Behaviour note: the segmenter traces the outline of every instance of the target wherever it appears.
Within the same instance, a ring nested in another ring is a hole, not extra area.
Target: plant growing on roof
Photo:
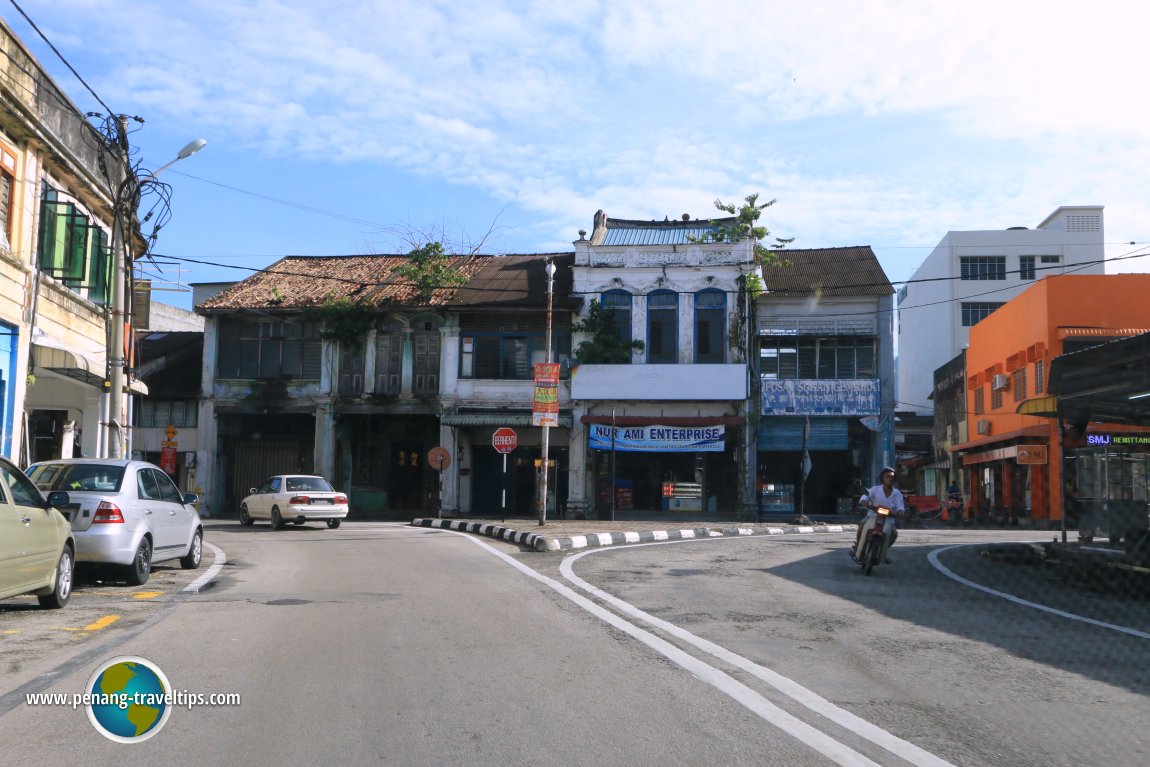
[[[632,350],[642,350],[645,344],[637,339],[627,343],[620,337],[612,309],[604,307],[597,300],[591,299],[586,317],[572,325],[572,330],[576,332],[587,333],[590,337],[582,342],[573,351],[572,355],[582,363],[593,364],[623,364],[630,361]]]
[[[363,342],[366,334],[374,324],[376,314],[372,307],[354,301],[346,297],[335,298],[329,295],[322,303],[305,309],[302,316],[305,321],[321,322],[321,336],[351,347],[359,347]]]
[[[745,237],[751,237],[754,241],[755,260],[758,264],[781,266],[789,263],[770,248],[765,245],[763,241],[772,236],[766,226],[759,224],[762,211],[775,204],[776,200],[758,204],[758,192],[746,197],[742,205],[728,204],[716,199],[714,204],[717,209],[730,214],[736,219],[733,223],[721,223],[711,220],[712,230],[701,237],[689,237],[692,242],[734,242]],[[793,242],[795,238],[783,238],[773,237],[774,243],[772,247],[781,249]],[[752,287],[748,284],[748,291]]]
[[[446,252],[441,242],[429,242],[423,246],[413,248],[408,255],[405,263],[395,268],[394,272],[411,283],[416,289],[421,300],[428,301],[437,288],[457,287],[466,283],[467,278],[451,265],[451,258]]]

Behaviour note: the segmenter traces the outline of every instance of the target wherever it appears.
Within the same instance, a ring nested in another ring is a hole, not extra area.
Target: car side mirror
[[[53,491],[48,494],[47,499],[48,505],[54,508],[60,509],[66,506],[70,503],[70,499],[68,493],[64,491]]]
[[[199,502],[199,498],[197,494],[193,493],[185,493],[183,497],[183,503],[186,505],[193,505]]]

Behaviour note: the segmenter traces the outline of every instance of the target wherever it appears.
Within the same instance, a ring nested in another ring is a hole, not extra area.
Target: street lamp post
[[[543,526],[546,521],[548,497],[549,461],[549,422],[545,420],[542,426],[542,478],[541,483],[542,491],[538,525]],[[545,267],[547,279],[546,349],[545,362],[551,364],[552,342],[552,324],[553,280],[556,268],[553,261],[548,260]]]
[[[124,397],[126,382],[126,296],[132,273],[132,260],[129,253],[127,233],[135,214],[140,187],[177,162],[187,158],[204,147],[207,142],[203,139],[196,139],[181,149],[176,158],[140,180],[136,180],[127,164],[127,152],[126,139],[122,139],[119,147],[124,165],[124,178],[118,185],[114,202],[111,250],[114,262],[111,303],[111,345],[108,362],[110,368],[109,381],[109,394],[105,446],[110,458],[122,458],[125,444]]]

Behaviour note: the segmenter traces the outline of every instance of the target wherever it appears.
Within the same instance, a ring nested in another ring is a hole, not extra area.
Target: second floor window
[[[995,311],[1004,304],[1000,302],[963,302],[961,305],[961,324],[965,327],[972,327]]]
[[[611,311],[619,337],[626,345],[632,341],[632,298],[631,294],[621,290],[613,290],[602,294],[601,301],[603,308]]]
[[[960,258],[960,275],[962,280],[1006,280],[1006,256],[972,256]]]
[[[545,333],[518,331],[514,332],[492,332],[460,334],[460,377],[468,379],[496,379],[533,380],[533,363],[545,362],[546,342]],[[571,340],[569,331],[552,334],[552,360],[560,362],[569,357]]]
[[[1045,384],[1044,377],[1044,360],[1039,359],[1035,363],[1035,374],[1034,378],[1035,394],[1039,394],[1043,393]]]
[[[760,374],[765,379],[852,379],[876,377],[877,339],[872,337],[838,337],[822,338],[802,336],[763,337],[760,342]]]
[[[1033,281],[1036,277],[1035,256],[1021,256],[1019,264],[1019,279],[1025,281]]]
[[[288,379],[319,380],[321,365],[321,341],[318,323],[313,322],[224,320],[221,324],[220,333],[217,377],[221,379]]]
[[[657,291],[647,295],[648,321],[648,362],[652,364],[669,364],[677,362],[678,345],[677,340],[677,324],[678,304],[677,295],[670,291]]]
[[[695,294],[695,360],[699,363],[725,363],[726,329],[726,296],[721,290],[708,289]]]
[[[37,259],[41,271],[53,277],[70,289],[77,292],[87,288],[87,296],[96,303],[106,304],[110,301],[113,262],[107,233],[94,223],[93,219],[73,202],[62,200],[60,192],[47,183],[43,183],[41,193]]]
[[[1015,370],[1012,374],[1012,387],[1014,402],[1022,402],[1027,396],[1027,384],[1026,367]]]

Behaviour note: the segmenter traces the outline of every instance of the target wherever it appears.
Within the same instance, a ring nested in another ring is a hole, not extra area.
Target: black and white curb
[[[726,527],[719,529],[702,528],[631,532],[593,533],[569,537],[549,538],[531,533],[519,532],[509,528],[485,523],[435,519],[414,519],[411,524],[416,526],[446,528],[476,533],[524,544],[538,551],[557,551],[599,546],[736,536],[830,533],[855,532],[856,525],[832,525],[748,527]]]
[[[483,535],[522,544],[540,551],[545,550],[543,537],[533,533],[520,532],[513,529],[493,524],[455,520],[431,519],[416,518],[412,520],[411,525],[424,527],[445,528],[468,532],[479,533]]]

